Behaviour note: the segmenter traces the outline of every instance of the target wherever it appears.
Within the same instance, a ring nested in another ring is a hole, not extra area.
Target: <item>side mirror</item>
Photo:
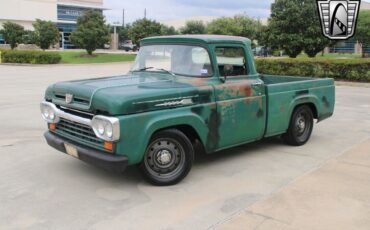
[[[234,69],[232,65],[225,64],[223,70],[223,74],[221,80],[224,84],[226,82],[227,76],[229,76],[233,73]]]

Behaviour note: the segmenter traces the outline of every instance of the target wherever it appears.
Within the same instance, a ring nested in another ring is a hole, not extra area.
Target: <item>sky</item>
[[[125,9],[125,22],[129,23],[144,17],[144,13],[145,7],[147,12],[147,18],[153,19],[157,21],[162,22],[199,16],[214,16],[218,17],[227,16],[232,16],[236,14],[244,14],[254,18],[267,18],[270,14],[270,7],[273,0],[135,0],[131,1],[121,0],[104,0],[104,6],[110,10],[105,11],[105,14],[109,23],[117,22],[122,23],[122,9]]]

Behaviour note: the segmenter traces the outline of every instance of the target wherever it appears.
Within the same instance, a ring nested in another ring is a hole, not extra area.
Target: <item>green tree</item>
[[[207,27],[207,32],[210,34],[215,34],[226,35],[239,36],[246,37],[252,40],[252,41],[258,40],[261,31],[263,26],[261,22],[243,15],[237,15],[233,17],[227,17],[216,19],[209,23]],[[255,46],[254,41],[251,46]]]
[[[57,43],[59,39],[59,31],[55,24],[53,22],[49,21],[45,21],[38,19],[37,19],[33,26],[35,30],[34,36],[34,40],[36,44],[37,45],[42,49],[44,50]]]
[[[3,28],[2,33],[4,37],[5,42],[11,45],[11,49],[17,48],[18,43],[22,42],[22,37],[25,31],[24,32],[24,27],[15,23],[11,22],[8,21],[3,24]]]
[[[36,35],[35,31],[27,30],[26,29],[22,37],[22,42],[25,44],[36,44]]]
[[[306,20],[304,26],[306,29],[304,32],[304,46],[303,50],[308,56],[312,58],[316,56],[320,52],[324,50],[324,48],[330,45],[331,41],[327,38],[322,35],[322,29],[320,23],[319,24],[320,19],[318,13],[316,1],[306,1],[303,8],[303,13]]]
[[[319,18],[316,7],[316,2],[311,0],[276,0],[274,4],[271,7],[271,17],[269,21],[268,36],[265,40],[267,40],[270,46],[282,48],[290,57],[295,58],[304,50],[311,57],[313,57],[325,47],[329,44],[329,40],[324,37],[321,33],[321,29],[319,21]]]
[[[144,18],[145,19],[140,19],[132,23],[132,24],[128,31],[128,35],[135,44],[138,44],[141,39],[152,36],[159,36],[161,33],[161,24],[155,21],[156,20],[151,20]]]
[[[104,16],[100,13],[96,11],[92,10],[87,10],[82,16],[77,19],[77,30],[72,33],[71,38],[71,42],[75,45],[82,48],[86,49],[87,52],[90,56],[98,48],[104,46],[104,44],[108,43],[110,39],[109,32],[109,27],[105,24],[105,20]]]
[[[201,21],[187,21],[184,27],[180,28],[181,35],[182,34],[206,34],[207,31],[206,28],[205,24]]]
[[[370,11],[361,11],[359,15],[356,32],[356,37],[359,42],[360,44],[361,42],[362,50],[362,57],[365,57],[365,50],[366,46],[370,45]]]
[[[126,40],[130,40],[129,35],[129,30],[131,26],[129,24],[125,26],[120,28],[117,33],[118,33],[120,43],[121,42],[122,42]]]
[[[167,26],[163,24],[161,24],[161,35],[177,35],[178,33],[174,27],[172,26]]]
[[[209,23],[207,27],[207,32],[210,34],[214,34],[229,35],[247,37],[253,40],[257,38],[258,33],[262,26],[262,24],[258,21],[242,15],[237,15],[231,18],[227,18],[227,17],[216,19]]]

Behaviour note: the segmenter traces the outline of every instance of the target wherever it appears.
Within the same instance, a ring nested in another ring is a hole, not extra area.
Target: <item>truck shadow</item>
[[[194,164],[197,165],[206,165],[206,164],[214,162],[231,160],[235,158],[241,157],[241,155],[250,155],[259,152],[267,147],[279,146],[284,145],[284,143],[282,139],[277,137],[271,137],[273,138],[269,138],[263,139],[259,141],[241,145],[228,149],[217,152],[213,154],[197,153],[195,157],[195,161]]]
[[[269,147],[285,145],[281,139],[275,137],[261,140],[260,141],[242,145],[218,152],[214,154],[196,153],[195,158],[194,165],[201,167],[213,167],[212,164],[219,162],[225,162],[232,161],[241,157],[250,155],[255,154],[261,154],[261,151]],[[138,184],[143,182],[143,178],[137,166],[129,166],[123,174],[109,172],[87,164],[78,161],[78,164],[83,164],[84,166],[79,165],[78,169],[74,169],[80,171],[80,173],[93,177],[96,179],[104,181],[108,183],[123,183],[126,185],[130,185],[135,186]],[[77,164],[75,161],[73,164]]]

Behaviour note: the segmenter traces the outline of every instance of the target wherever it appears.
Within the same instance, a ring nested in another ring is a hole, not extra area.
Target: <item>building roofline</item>
[[[109,10],[111,9],[100,6],[94,5],[83,4],[69,3],[59,3],[58,1],[57,5],[64,6],[70,6],[83,8],[90,9],[108,10]]]

